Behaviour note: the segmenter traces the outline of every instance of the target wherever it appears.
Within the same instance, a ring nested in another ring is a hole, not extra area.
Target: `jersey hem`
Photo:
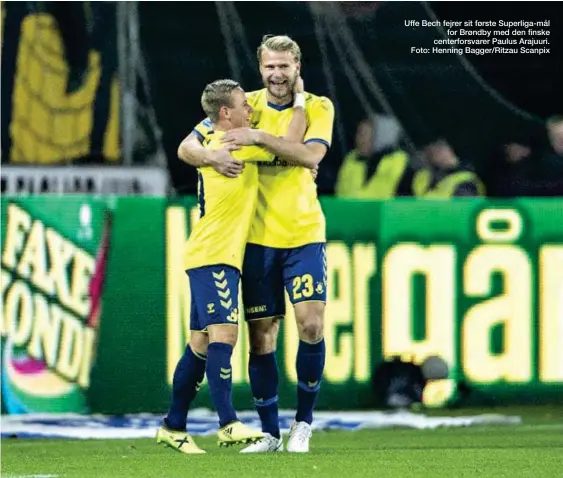
[[[251,241],[247,241],[247,245],[250,244],[257,246],[266,247],[273,249],[278,249],[283,250],[290,249],[294,249],[307,246],[310,245],[322,244],[326,244],[327,243],[326,239],[322,240],[319,240],[310,242],[302,243],[298,243],[298,245],[283,246],[273,246],[257,242]]]
[[[214,263],[212,264],[206,264],[191,266],[188,267],[184,266],[184,270],[185,272],[197,269],[199,269],[207,267],[229,267],[235,269],[240,275],[242,266],[238,267],[232,264],[226,263]]]

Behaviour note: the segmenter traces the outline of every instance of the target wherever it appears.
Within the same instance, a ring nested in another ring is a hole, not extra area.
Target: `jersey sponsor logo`
[[[210,314],[214,314],[215,312],[215,304],[213,303],[208,303],[207,306],[207,313]]]
[[[265,167],[270,167],[274,166],[281,167],[294,167],[296,166],[292,164],[287,162],[288,161],[283,160],[276,156],[272,162],[262,162],[258,163],[258,168]]]

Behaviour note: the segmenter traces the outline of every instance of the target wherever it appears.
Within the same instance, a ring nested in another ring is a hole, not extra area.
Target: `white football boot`
[[[312,434],[312,426],[305,422],[294,422],[290,430],[289,437],[287,445],[287,451],[290,452],[301,453],[305,453],[309,452],[309,441]]]
[[[279,452],[283,452],[283,439],[280,437],[279,439],[266,432],[262,439],[241,450],[240,453],[258,453]]]

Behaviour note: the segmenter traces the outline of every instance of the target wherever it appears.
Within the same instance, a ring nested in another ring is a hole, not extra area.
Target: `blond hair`
[[[261,43],[257,50],[257,57],[259,64],[261,63],[262,53],[267,50],[277,52],[284,52],[288,51],[292,53],[296,62],[301,62],[301,51],[298,44],[288,36],[284,35],[265,35],[262,39]]]
[[[207,85],[204,90],[201,99],[201,104],[204,111],[213,123],[219,120],[219,112],[222,106],[232,107],[232,92],[236,89],[241,87],[239,83],[233,80],[227,79],[220,80],[217,80]]]

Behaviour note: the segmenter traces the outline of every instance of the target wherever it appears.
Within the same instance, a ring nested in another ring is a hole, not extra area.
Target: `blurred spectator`
[[[500,153],[493,160],[498,162],[493,167],[490,180],[490,195],[499,197],[563,196],[563,117],[557,116],[548,120],[546,126],[548,145],[543,149],[534,144],[531,140],[522,138],[513,138],[505,142]]]
[[[563,160],[563,116],[554,116],[547,120],[547,129],[548,137],[552,151],[558,158],[559,160]]]
[[[540,161],[540,166],[542,173],[542,178],[545,182],[543,190],[538,192],[538,196],[563,196],[563,114],[549,118],[546,125],[549,144],[549,148],[542,153]]]
[[[448,198],[456,196],[481,196],[485,194],[485,188],[482,182],[475,173],[462,166],[460,161],[450,144],[445,139],[440,139],[424,147],[423,156],[427,165],[415,174],[413,182],[413,191],[417,197],[436,198]]]
[[[410,166],[408,155],[397,144],[399,132],[398,124],[394,132],[391,121],[397,124],[395,120],[385,121],[385,117],[375,117],[374,120],[363,120],[357,127],[355,142],[355,148],[347,154],[339,171],[335,189],[337,196],[345,198],[360,198],[385,199],[400,195],[412,195],[411,186],[414,172]],[[379,134],[379,128],[387,130],[391,134]]]
[[[500,160],[494,168],[490,182],[489,191],[490,195],[496,197],[513,197],[526,196],[530,195],[533,188],[531,184],[534,166],[534,161],[532,157],[532,149],[530,144],[526,141],[520,141],[518,142],[510,142],[503,145],[500,154]],[[498,161],[498,158],[493,158],[494,161]]]

